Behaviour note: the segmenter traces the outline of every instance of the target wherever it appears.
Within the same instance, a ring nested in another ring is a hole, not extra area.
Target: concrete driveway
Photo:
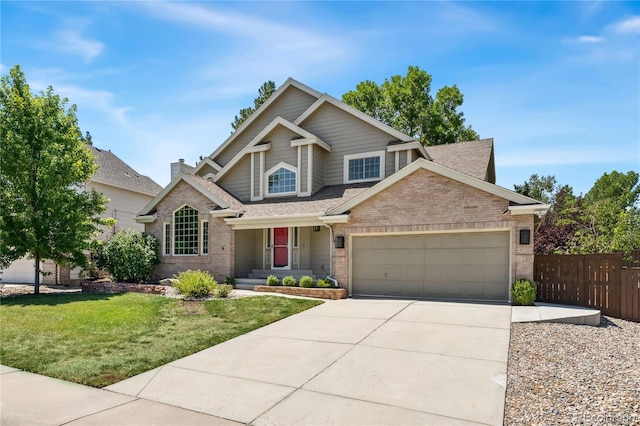
[[[464,424],[502,424],[510,327],[511,306],[417,301],[348,299],[330,302],[109,387],[110,391],[149,401],[165,404],[238,422],[260,425],[275,424]]]

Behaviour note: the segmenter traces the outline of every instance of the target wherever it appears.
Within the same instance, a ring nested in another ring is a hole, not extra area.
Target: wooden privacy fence
[[[599,309],[603,314],[618,318],[640,322],[640,268],[624,268],[623,254],[592,254],[588,255],[536,255],[534,263],[534,280],[537,284],[537,301],[581,306]]]

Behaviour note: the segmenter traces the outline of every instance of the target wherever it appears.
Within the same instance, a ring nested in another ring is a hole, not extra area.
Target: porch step
[[[299,280],[303,276],[307,275],[312,277],[316,281],[317,277],[312,270],[270,270],[254,269],[249,275],[248,279],[260,279],[263,283],[269,275],[274,275],[281,279],[287,276],[292,276]],[[239,281],[236,279],[236,283]]]
[[[235,288],[237,289],[248,290],[253,290],[254,286],[257,285],[264,285],[265,283],[265,279],[238,278],[236,278],[235,281]]]

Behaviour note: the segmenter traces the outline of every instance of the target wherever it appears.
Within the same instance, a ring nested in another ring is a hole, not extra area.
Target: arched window
[[[284,167],[280,167],[267,176],[267,190],[269,195],[295,193],[296,191],[296,171]]]
[[[187,205],[174,212],[174,255],[197,255],[199,247],[198,240],[199,228],[198,211]]]

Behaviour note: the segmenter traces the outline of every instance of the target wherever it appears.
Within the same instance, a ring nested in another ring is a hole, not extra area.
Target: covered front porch
[[[315,280],[331,275],[331,248],[333,244],[333,240],[329,226],[322,225],[300,226],[285,226],[284,225],[254,229],[234,229],[234,277],[238,288],[249,287],[264,284],[268,275],[275,275],[280,279],[289,275],[294,276],[298,281],[302,276],[309,275]]]

